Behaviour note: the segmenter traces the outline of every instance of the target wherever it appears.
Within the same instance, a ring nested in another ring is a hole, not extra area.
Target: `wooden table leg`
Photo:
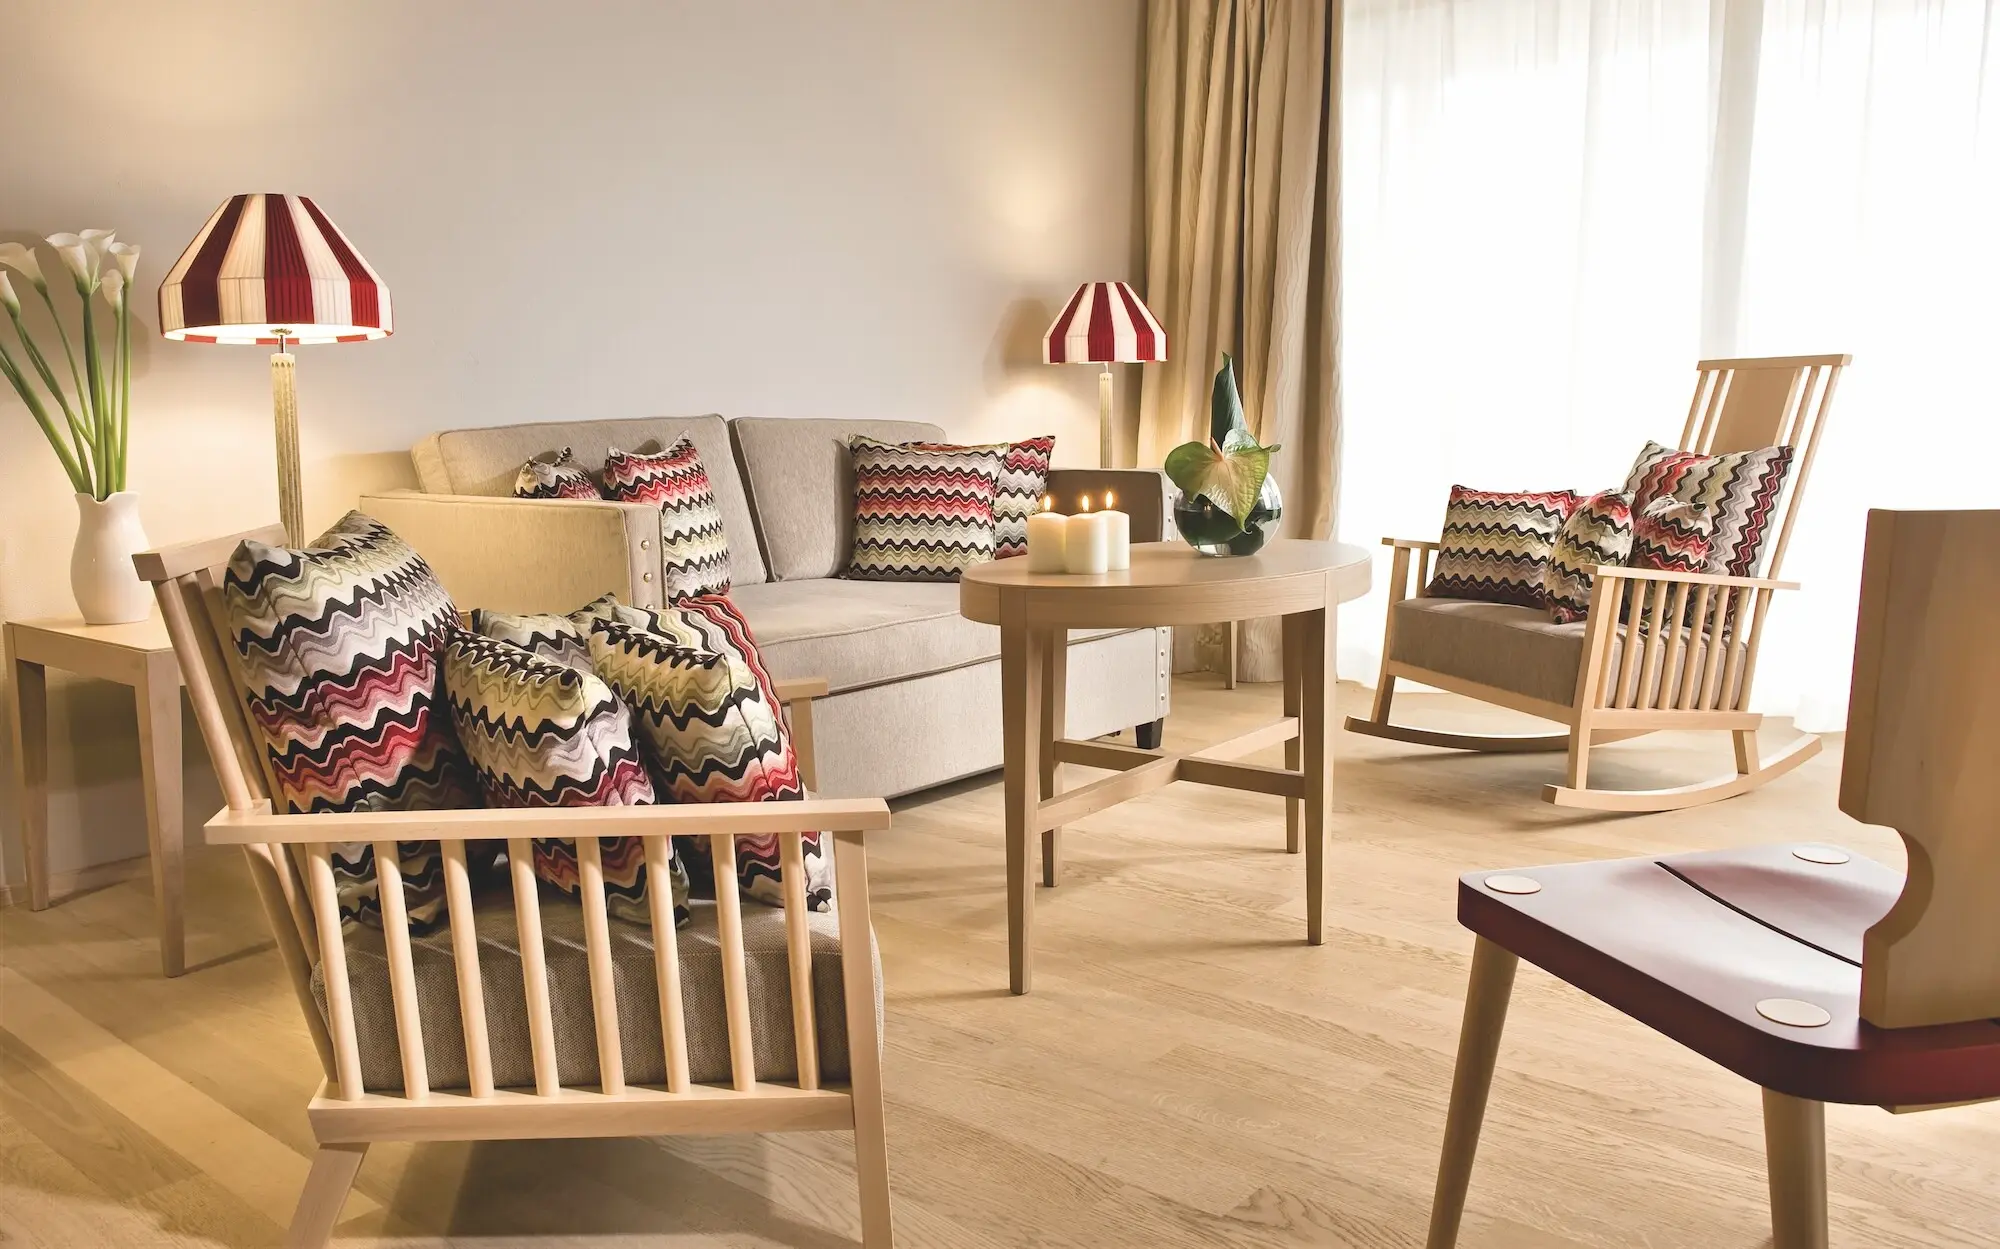
[[[45,668],[41,665],[16,658],[14,651],[12,629],[7,630],[7,659],[11,674],[10,720],[15,746],[15,779],[19,805],[23,849],[31,910],[41,910],[49,905],[48,828],[48,727]]]
[[[1005,602],[1002,609],[1001,644],[1010,979],[1013,994],[1030,992],[1032,978],[1033,883],[1031,877],[1030,837],[1037,812],[1040,783],[1039,747],[1042,729],[1046,632],[1028,628],[1024,609],[1015,602]]]
[[[1334,700],[1334,604],[1301,615],[1300,636],[1302,688],[1300,737],[1301,766],[1304,776],[1303,825],[1307,883],[1307,943],[1317,945],[1324,943],[1326,863],[1332,768],[1329,737],[1329,720]]]
[[[1289,718],[1300,717],[1303,683],[1303,665],[1302,644],[1304,621],[1302,616],[1293,614],[1281,618],[1282,641],[1283,703],[1282,714]],[[1296,854],[1302,850],[1302,800],[1286,798],[1286,852]],[[1284,744],[1285,767],[1296,772],[1301,768],[1302,738],[1295,735]]]
[[[162,968],[167,977],[179,976],[184,970],[182,751],[180,680],[175,660],[171,651],[149,655],[144,683],[134,688],[138,722],[142,773]]]
[[[1046,803],[1060,792],[1063,771],[1053,752],[1053,741],[1066,735],[1066,682],[1068,647],[1068,630],[1058,629],[1049,632],[1045,638],[1041,674],[1042,713],[1039,719],[1039,798]],[[1062,828],[1045,829],[1041,836],[1042,885],[1054,888],[1060,879]]]

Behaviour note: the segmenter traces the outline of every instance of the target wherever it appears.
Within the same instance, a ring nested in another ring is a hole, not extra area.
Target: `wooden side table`
[[[48,727],[45,668],[53,666],[79,675],[118,682],[133,688],[136,705],[149,844],[163,971],[172,978],[184,971],[181,677],[163,622],[156,616],[128,625],[90,626],[75,618],[11,621],[5,624],[5,655],[12,677],[11,717],[16,747],[15,776],[21,800],[22,835],[32,910],[49,906],[48,831]]]
[[[961,583],[961,614],[1001,628],[1011,984],[1014,994],[1028,993],[1032,977],[1032,894],[1029,837],[1042,835],[1043,885],[1053,887],[1060,876],[1060,833],[1064,824],[1180,780],[1285,797],[1288,850],[1306,853],[1308,943],[1323,942],[1325,857],[1331,777],[1329,718],[1334,682],[1335,608],[1368,590],[1372,564],[1369,551],[1352,545],[1294,539],[1273,541],[1254,557],[1204,557],[1179,542],[1134,545],[1130,570],[1093,575],[1030,574],[1025,558],[996,561],[968,569]],[[1193,753],[1173,753],[1063,737],[1068,629],[1182,626],[1275,616],[1283,617],[1284,719]],[[1066,763],[1113,770],[1114,775],[1063,793],[1059,769]],[[1243,756],[1283,742],[1287,765],[1281,768],[1240,762]]]

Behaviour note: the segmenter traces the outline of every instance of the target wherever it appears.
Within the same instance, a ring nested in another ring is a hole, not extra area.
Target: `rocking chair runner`
[[[319,1147],[286,1242],[295,1249],[324,1247],[370,1142],[853,1130],[864,1246],[887,1249],[892,1245],[878,1034],[879,991],[863,837],[890,824],[880,800],[827,800],[719,805],[273,815],[264,752],[251,735],[218,592],[223,566],[243,537],[281,543],[284,531],[272,528],[140,554],[134,562],[153,585],[228,806],[205,825],[208,842],[240,844],[326,1074],[307,1110]],[[728,881],[690,929],[677,934],[668,889],[650,890],[650,931],[608,920],[600,839],[640,836],[653,880],[666,878],[671,836],[710,836],[716,864],[732,863],[734,835],[779,834],[785,909],[743,908]],[[411,938],[394,843],[409,839],[441,842],[449,938]],[[373,842],[383,923],[379,941],[342,933],[328,846],[341,842]],[[581,885],[580,924],[539,904],[529,845],[536,836],[575,839]],[[466,842],[505,839],[511,868],[511,924],[470,891]],[[806,910],[802,833],[827,832],[833,841],[839,935]],[[822,681],[779,682],[810,786],[810,698],[826,692]],[[642,1087],[626,1073],[662,1071],[661,1087]],[[786,1069],[787,1082],[760,1080],[760,1070]],[[520,975],[521,998],[501,980]],[[589,1020],[581,1036],[566,1021]]]
[[[1749,709],[1763,627],[1775,592],[1799,587],[1778,578],[1838,379],[1850,355],[1702,360],[1680,448],[1712,455],[1779,444],[1796,449],[1790,482],[1772,519],[1776,537],[1762,577],[1695,574],[1603,565],[1595,569],[1589,618],[1576,624],[1556,625],[1537,609],[1429,598],[1427,592],[1436,541],[1383,539],[1394,551],[1382,666],[1370,717],[1348,717],[1347,730],[1404,742],[1488,752],[1568,751],[1566,782],[1544,786],[1543,799],[1555,805],[1632,812],[1659,811],[1703,804],[1751,791],[1819,753],[1820,739],[1806,733],[1771,756],[1759,757],[1756,736],[1763,717]],[[1723,729],[1733,736],[1737,772],[1715,781],[1657,790],[1608,790],[1588,786],[1591,747],[1660,730]],[[1469,735],[1393,724],[1389,720],[1397,678],[1404,678],[1568,725],[1568,733],[1503,736]],[[1621,619],[1667,622],[1634,633]]]

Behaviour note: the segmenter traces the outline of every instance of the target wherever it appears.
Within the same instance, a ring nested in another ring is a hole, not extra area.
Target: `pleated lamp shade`
[[[1162,326],[1124,281],[1083,283],[1044,337],[1044,360],[1049,363],[1158,362],[1167,359],[1167,336]]]
[[[362,341],[387,337],[394,330],[390,294],[380,277],[318,206],[308,197],[274,194],[235,194],[213,213],[163,281],[159,295],[161,333],[168,339],[240,345],[292,343],[307,344]]]

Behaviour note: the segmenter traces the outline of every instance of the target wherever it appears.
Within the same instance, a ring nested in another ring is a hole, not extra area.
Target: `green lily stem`
[[[90,475],[77,461],[59,434],[40,397],[34,390],[5,346],[4,342],[0,342],[0,373],[4,373],[29,410],[57,455],[76,492],[91,493]]]
[[[44,282],[36,282],[36,288],[57,330],[71,374],[79,408],[83,409],[81,419],[77,421],[78,427],[87,428],[94,422],[94,416],[88,405],[89,401],[76,358],[63,321]],[[86,319],[88,315],[88,302],[86,297],[84,307]],[[59,395],[60,390],[52,386]]]
[[[10,307],[8,311],[16,332],[30,361],[60,408],[73,441],[73,451],[81,459],[87,460],[88,435],[83,424],[72,409],[64,392],[39,348],[28,332],[17,309]]]
[[[104,499],[112,492],[111,454],[111,430],[104,404],[103,360],[88,287],[80,280],[77,285],[82,307],[82,325],[85,374],[89,389],[94,444],[97,450],[96,463],[97,498]]]
[[[126,490],[129,443],[129,415],[131,380],[130,283],[121,290],[118,312],[119,354],[119,393],[118,398],[119,426],[116,462],[117,490]]]

